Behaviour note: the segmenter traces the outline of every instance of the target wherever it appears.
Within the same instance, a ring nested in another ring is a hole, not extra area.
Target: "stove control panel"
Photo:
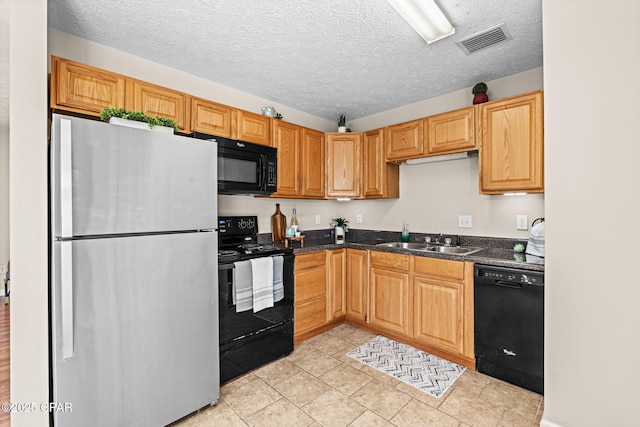
[[[258,233],[257,220],[257,216],[220,216],[218,219],[218,229],[220,234],[232,236],[254,235]]]

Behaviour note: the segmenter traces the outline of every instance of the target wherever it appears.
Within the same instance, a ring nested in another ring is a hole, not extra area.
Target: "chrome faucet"
[[[442,232],[441,234],[440,232],[439,236],[436,237],[435,243],[441,243],[440,240],[443,236]]]

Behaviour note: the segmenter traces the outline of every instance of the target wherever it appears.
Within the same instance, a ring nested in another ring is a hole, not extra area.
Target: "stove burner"
[[[246,254],[252,254],[252,253],[261,251],[263,248],[263,246],[259,244],[255,243],[245,243],[247,244],[243,244],[238,247],[240,251],[244,252]]]
[[[219,250],[218,253],[218,257],[229,257],[238,255],[238,252],[234,250]]]

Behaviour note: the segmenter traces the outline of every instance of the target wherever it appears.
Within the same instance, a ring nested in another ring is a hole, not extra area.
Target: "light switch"
[[[318,225],[321,223],[321,219],[320,215],[316,215],[315,218],[315,224]]]

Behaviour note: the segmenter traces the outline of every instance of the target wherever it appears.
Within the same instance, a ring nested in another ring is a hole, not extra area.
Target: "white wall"
[[[639,426],[638,405],[638,388],[640,372],[635,365],[635,359],[640,352],[640,309],[640,287],[634,268],[640,257],[640,228],[634,223],[640,215],[640,142],[637,125],[640,114],[640,105],[634,94],[640,72],[640,26],[636,23],[640,17],[640,1],[614,0],[604,3],[597,0],[567,1],[543,0],[546,175],[546,258],[545,405],[542,426],[598,427],[603,426]]]
[[[9,258],[9,113],[8,109],[9,103],[9,27],[8,0],[0,0],[0,266],[5,266]],[[0,292],[4,293],[3,288]]]
[[[48,381],[48,298],[47,187],[47,135],[48,121],[47,98],[47,54],[46,50],[47,0],[9,0],[10,26],[10,50],[9,54],[10,88],[10,202],[11,264],[12,280],[10,320],[11,402],[18,403],[34,402],[38,404],[49,402]],[[48,413],[37,411],[33,413],[11,412],[11,425],[15,427],[48,425]]]

